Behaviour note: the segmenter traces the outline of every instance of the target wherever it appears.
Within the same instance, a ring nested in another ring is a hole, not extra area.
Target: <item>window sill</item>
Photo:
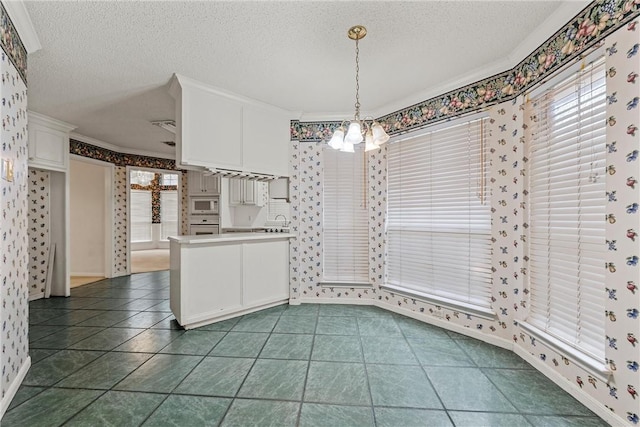
[[[323,281],[318,284],[323,288],[337,287],[346,288],[374,288],[370,283],[362,282],[354,282],[332,281]]]
[[[613,372],[607,367],[604,361],[585,354],[577,349],[546,333],[535,326],[525,322],[518,322],[519,326],[527,333],[548,347],[562,355],[572,360],[576,364],[587,371],[595,377],[604,382],[608,383]]]
[[[409,289],[400,286],[389,284],[384,284],[380,287],[386,291],[395,293],[418,299],[421,301],[429,303],[446,308],[458,311],[489,320],[497,320],[497,316],[495,312],[489,308],[462,302]]]

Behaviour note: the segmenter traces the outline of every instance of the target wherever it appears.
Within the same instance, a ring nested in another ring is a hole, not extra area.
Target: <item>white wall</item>
[[[105,202],[107,197],[105,184],[109,178],[107,167],[76,160],[70,160],[70,205],[71,275],[105,276]]]

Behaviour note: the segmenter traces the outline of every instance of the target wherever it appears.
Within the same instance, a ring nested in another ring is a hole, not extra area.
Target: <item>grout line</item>
[[[313,351],[315,346],[315,342],[319,320],[319,308],[317,314],[316,312],[315,319],[315,324],[313,333],[312,338],[311,347],[309,353],[309,357],[307,361],[307,367],[303,384],[303,389],[299,407],[298,414],[296,422],[296,426],[300,425],[302,415],[302,411],[305,400],[307,384],[309,379],[309,375],[310,367],[312,360]]]
[[[370,385],[368,372],[366,359],[364,349],[363,343],[362,341],[363,337],[360,333],[360,328],[358,320],[357,311],[355,316],[355,322],[358,342],[360,346],[360,349],[362,357],[362,364],[364,368],[365,379],[367,387],[369,394],[371,404],[370,408],[373,421],[374,425],[377,425],[376,417],[375,413],[373,396]]]

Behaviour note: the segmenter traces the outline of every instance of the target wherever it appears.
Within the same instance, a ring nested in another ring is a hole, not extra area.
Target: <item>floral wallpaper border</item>
[[[27,83],[27,52],[19,36],[17,31],[3,4],[0,2],[0,42],[2,47],[15,67],[25,83],[25,86]],[[3,74],[3,80],[5,77]]]
[[[172,170],[176,170],[175,160],[123,153],[118,152],[96,146],[76,140],[70,138],[70,154],[73,154],[106,162],[115,164],[117,166],[132,166]]]
[[[436,122],[445,120],[475,111],[488,106],[511,100],[561,67],[569,63],[591,47],[600,42],[608,35],[640,15],[640,0],[598,0],[588,6],[514,68],[504,72],[383,116],[377,119],[390,135],[396,135],[423,127]],[[303,142],[321,141],[326,140],[341,123],[340,121],[303,122],[291,120],[291,139]]]

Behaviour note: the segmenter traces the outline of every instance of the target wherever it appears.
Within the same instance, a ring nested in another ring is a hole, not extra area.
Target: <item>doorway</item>
[[[177,171],[131,167],[127,167],[127,182],[129,218],[129,272],[136,273],[165,270],[169,270],[169,244],[168,237],[180,235],[180,220],[181,174]]]
[[[112,201],[113,165],[109,163],[99,161],[79,156],[71,156],[69,172],[70,230],[70,287],[74,287],[100,280],[104,278],[112,277],[111,254],[112,250]]]

